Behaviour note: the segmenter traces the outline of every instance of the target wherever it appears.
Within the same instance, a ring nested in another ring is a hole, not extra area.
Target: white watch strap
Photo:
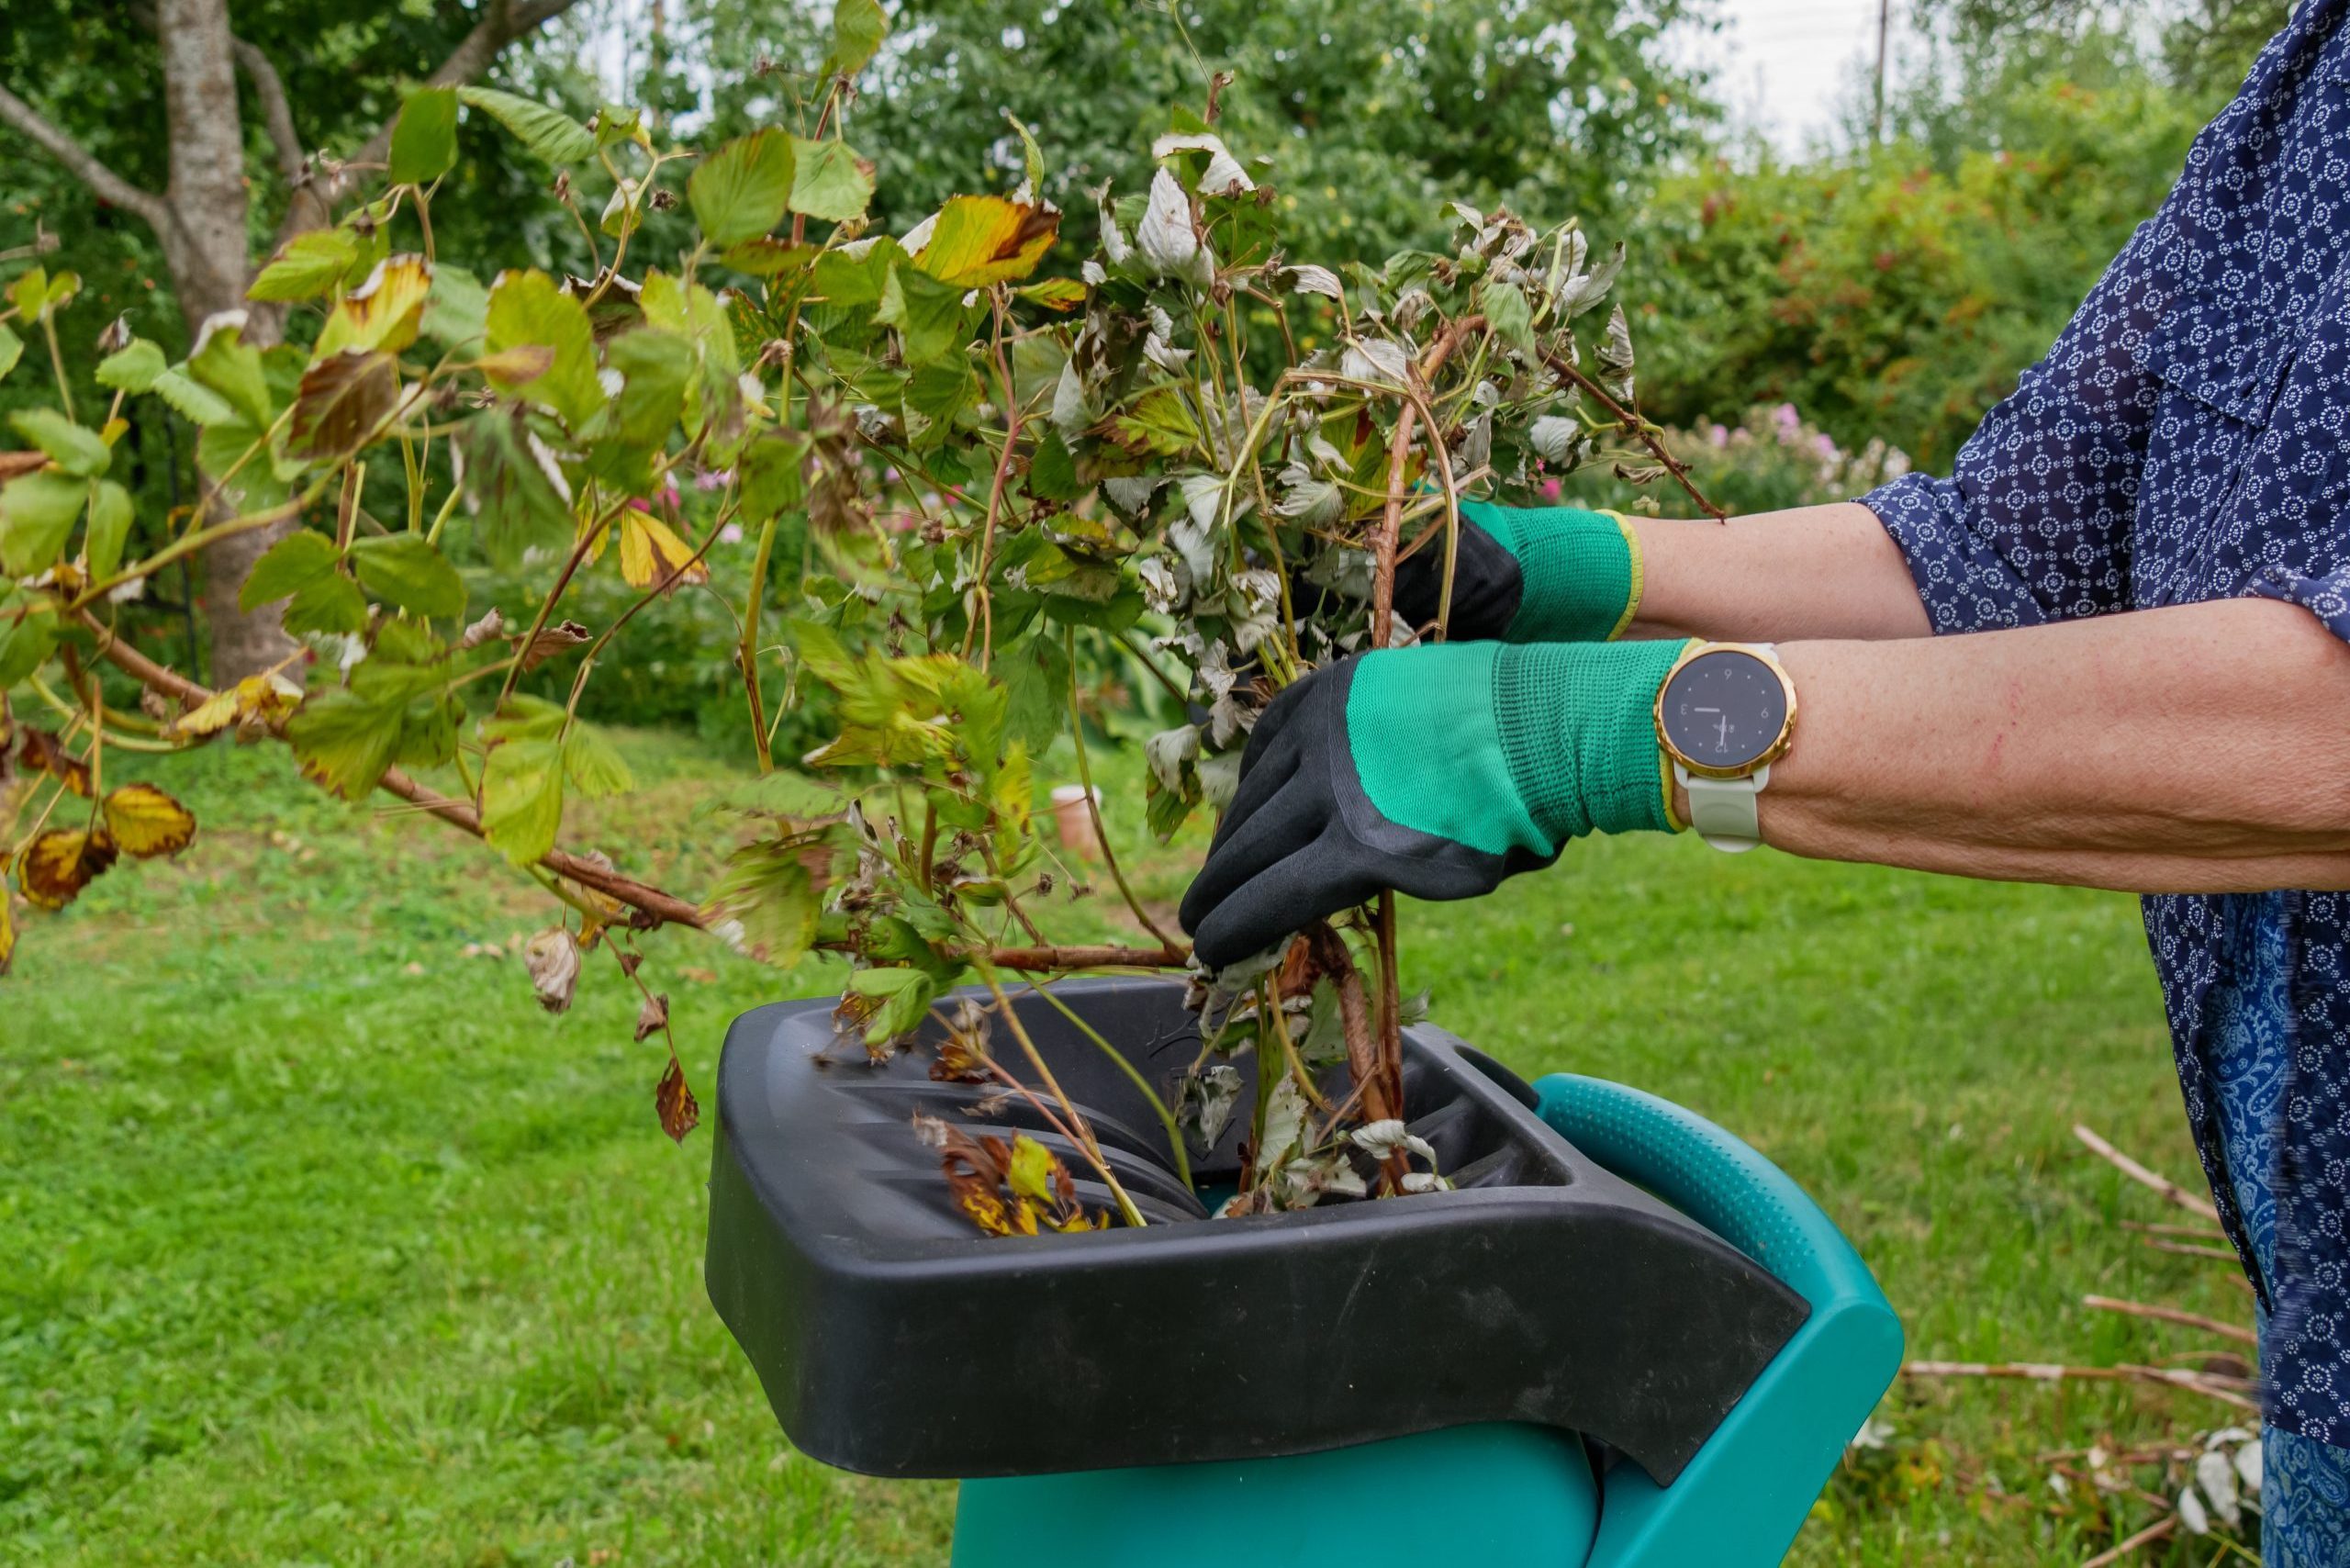
[[[1727,780],[1709,779],[1695,776],[1676,761],[1673,776],[1688,796],[1692,826],[1708,846],[1726,852],[1738,853],[1753,849],[1762,844],[1759,823],[1758,795],[1768,785],[1770,770],[1767,766],[1757,770],[1751,778]]]

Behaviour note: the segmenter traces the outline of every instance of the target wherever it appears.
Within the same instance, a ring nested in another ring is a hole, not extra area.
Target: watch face
[[[1740,769],[1759,762],[1780,738],[1787,719],[1787,695],[1776,673],[1761,657],[1734,648],[1707,651],[1681,666],[1666,684],[1659,711],[1666,737],[1692,765],[1707,768]]]

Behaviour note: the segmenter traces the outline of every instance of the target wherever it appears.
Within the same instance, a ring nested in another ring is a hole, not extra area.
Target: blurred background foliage
[[[1856,85],[1836,132],[1795,156],[1737,125],[1690,45],[1718,19],[1710,0],[896,0],[892,40],[848,114],[850,136],[880,162],[881,220],[901,232],[955,192],[1009,189],[1021,176],[1015,118],[1037,137],[1071,260],[1092,245],[1093,188],[1139,189],[1138,148],[1222,71],[1221,129],[1246,153],[1266,153],[1303,261],[1371,260],[1440,238],[1446,196],[1514,208],[1539,225],[1579,214],[1596,237],[1632,243],[1626,297],[1640,316],[1642,405],[1736,510],[1765,510],[1855,495],[1888,459],[1937,470],[2052,339],[2106,264],[2175,181],[2193,136],[2234,90],[2290,0],[1905,0],[1899,14],[1910,58],[1875,141],[1871,104]],[[786,0],[593,0],[498,61],[492,80],[584,117],[620,84],[654,105],[662,138],[703,144],[784,118],[815,78],[831,7]],[[478,5],[408,0],[370,7],[289,0],[236,7],[237,25],[277,63],[306,141],[352,151],[478,17]],[[116,169],[150,186],[166,178],[151,17],[146,0],[18,0],[0,38],[0,73]],[[65,348],[78,361],[117,313],[176,353],[187,335],[145,229],[101,202],[36,148],[0,129],[0,252],[62,236],[46,264],[81,272],[96,308],[78,311]],[[589,271],[587,241],[547,195],[543,170],[485,127],[470,125],[458,183],[434,199],[435,229],[483,261]],[[730,611],[683,593],[632,623],[629,665],[600,687],[599,717],[711,731],[728,711]],[[190,495],[188,431],[162,428],[134,432],[142,527]],[[249,137],[257,232],[274,228],[285,193],[257,120]],[[139,615],[198,644],[182,583],[156,582]],[[655,264],[676,246],[655,213],[636,254]],[[1602,476],[1577,497],[1631,505],[1636,493]],[[0,389],[0,412],[39,389],[21,375]]]

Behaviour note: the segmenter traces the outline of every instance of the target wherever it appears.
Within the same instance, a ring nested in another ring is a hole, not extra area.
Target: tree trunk
[[[171,150],[168,197],[180,232],[165,248],[173,286],[193,337],[207,317],[241,308],[252,268],[247,238],[248,194],[232,39],[225,0],[159,0],[158,12]],[[274,607],[249,613],[238,610],[237,596],[256,558],[297,524],[289,522],[231,536],[204,551],[204,607],[211,635],[209,678],[214,687],[229,685],[285,659],[294,649]],[[275,313],[255,312],[249,319],[244,341],[264,347],[276,341]],[[206,521],[225,521],[225,510],[207,484],[203,490]]]

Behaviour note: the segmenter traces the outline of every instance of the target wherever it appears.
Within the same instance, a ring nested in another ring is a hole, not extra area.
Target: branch
[[[2220,1216],[2214,1204],[2191,1193],[2125,1155],[2084,1124],[2074,1126],[2074,1136],[2093,1152],[2112,1164],[2125,1175],[2154,1191],[2177,1206],[2218,1223]]]
[[[1599,403],[1628,434],[1639,442],[1710,519],[1718,522],[1727,522],[1727,514],[1697,488],[1686,466],[1674,457],[1648,421],[1617,401],[1580,368],[1556,353],[1545,353],[1542,359],[1554,373],[1565,377]]]
[[[2049,1383],[2070,1380],[2154,1383],[2194,1393],[2244,1409],[2258,1410],[2258,1404],[2238,1391],[2255,1386],[2249,1380],[2191,1372],[2187,1370],[2127,1364],[2111,1367],[2080,1367],[2044,1363],[1993,1363],[1920,1361],[1905,1364],[1902,1376],[1924,1379],[1970,1378],[2004,1379]]]
[[[307,156],[295,125],[283,82],[266,54],[255,45],[232,36],[230,41],[235,59],[249,79],[257,98],[268,133],[278,151],[281,172],[290,184],[299,184],[304,176]]]
[[[491,0],[483,17],[420,85],[431,87],[464,85],[480,76],[507,45],[571,9],[578,0]],[[329,222],[334,205],[352,193],[368,168],[380,165],[388,158],[393,125],[386,122],[350,159],[331,165],[297,187],[309,202],[291,204],[275,239],[279,245],[295,234]]]
[[[2139,1303],[2093,1294],[2083,1296],[2083,1304],[2091,1308],[2198,1328],[2242,1343],[2257,1345],[2257,1334],[2243,1327],[2169,1306]]]
[[[176,215],[163,196],[130,184],[7,88],[0,84],[0,118],[47,151],[105,201],[139,216],[161,236],[176,239]]]
[[[539,863],[551,872],[640,911],[649,925],[670,924],[707,930],[703,915],[697,904],[560,848],[550,851]],[[975,955],[1000,967],[1024,972],[1115,968],[1181,969],[1189,962],[1189,950],[1171,944],[1154,949],[1110,946],[1003,947]],[[87,610],[77,611],[79,621],[96,637],[98,654],[148,688],[193,709],[215,695],[209,689],[163,666],[117,636]],[[396,767],[385,772],[377,786],[476,838],[487,838],[478,813],[469,802],[440,795]]]

